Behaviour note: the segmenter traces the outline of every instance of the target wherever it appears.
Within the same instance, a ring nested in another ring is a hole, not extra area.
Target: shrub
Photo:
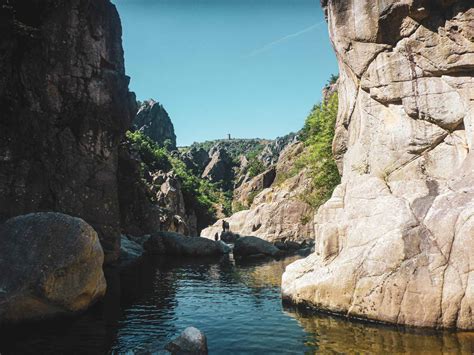
[[[144,164],[153,170],[158,170],[169,171],[172,167],[169,155],[166,149],[161,148],[148,137],[141,133],[137,131],[133,132],[128,131],[126,134],[127,139],[129,140],[133,148],[137,150]]]
[[[312,190],[310,194],[305,194],[303,199],[316,209],[329,199],[334,189],[340,182],[340,178],[338,170],[332,154],[332,142],[334,138],[335,126],[338,108],[338,96],[336,92],[327,101],[313,107],[312,111],[306,121],[301,134],[301,139],[304,143],[306,147],[305,151],[299,159],[296,164],[299,169],[307,168],[312,180]]]
[[[253,152],[247,156],[248,161],[247,170],[249,174],[250,178],[254,178],[255,176],[259,175],[265,171],[265,167],[261,161],[257,158],[259,153],[257,152]]]
[[[166,148],[161,148],[150,139],[140,132],[127,132],[127,137],[142,159],[143,171],[147,170],[151,171],[156,170],[161,170],[165,172],[173,171],[177,176],[181,183],[183,196],[187,211],[194,210],[198,220],[198,230],[214,222],[216,218],[216,205],[225,201],[224,194],[212,183],[193,174],[182,161],[172,156]]]

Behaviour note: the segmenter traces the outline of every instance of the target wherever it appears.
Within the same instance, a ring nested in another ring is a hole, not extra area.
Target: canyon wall
[[[309,257],[290,265],[283,276],[282,296],[289,301],[351,316],[405,325],[474,329],[474,157],[472,151],[474,140],[474,6],[471,0],[330,0],[322,2],[327,12],[330,34],[338,59],[340,71],[339,98],[339,113],[333,150],[343,177],[330,200],[320,208],[315,218],[316,252]]]
[[[98,233],[108,261],[118,258],[120,229],[117,184],[118,146],[135,113],[135,99],[128,89],[129,78],[125,75],[121,39],[121,24],[115,7],[107,0],[76,0],[66,1],[44,0],[12,1],[0,0],[0,7],[0,132],[0,220],[26,213],[40,211],[57,211],[82,218],[92,225]]]

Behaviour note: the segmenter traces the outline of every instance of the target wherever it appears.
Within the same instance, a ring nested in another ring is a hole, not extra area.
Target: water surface
[[[336,317],[282,308],[280,296],[280,279],[285,266],[297,258],[293,257],[280,261],[265,261],[240,264],[230,259],[198,261],[172,259],[146,260],[120,275],[116,272],[110,272],[108,276],[109,289],[105,300],[84,315],[71,319],[0,330],[0,352],[4,354],[25,353],[80,353],[95,354],[157,351],[186,327],[192,325],[207,333],[210,354],[243,354],[364,353],[461,353],[472,354],[474,350],[474,334],[405,329],[350,321]]]

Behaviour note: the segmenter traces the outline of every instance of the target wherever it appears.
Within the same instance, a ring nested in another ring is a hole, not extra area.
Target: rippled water
[[[474,353],[474,334],[410,330],[350,321],[326,315],[309,314],[282,308],[279,287],[281,275],[286,265],[296,258],[290,258],[280,261],[238,264],[227,258],[219,261],[161,260],[146,260],[121,275],[111,272],[108,276],[109,291],[106,300],[87,313],[77,318],[0,330],[0,350],[1,354],[18,353],[118,353],[162,350],[164,345],[188,326],[193,325],[207,333],[210,354],[251,354],[354,353],[401,353]]]

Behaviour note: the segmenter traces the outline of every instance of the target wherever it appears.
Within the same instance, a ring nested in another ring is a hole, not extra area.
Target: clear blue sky
[[[322,88],[331,74],[337,73],[336,60],[329,41],[326,24],[318,0],[113,0],[119,11],[122,21],[127,75],[131,76],[131,89],[135,91],[139,100],[153,98],[162,103],[170,115],[175,127],[179,145],[188,145],[195,141],[223,138],[228,133],[240,138],[274,138],[300,129],[311,107],[320,100]]]

